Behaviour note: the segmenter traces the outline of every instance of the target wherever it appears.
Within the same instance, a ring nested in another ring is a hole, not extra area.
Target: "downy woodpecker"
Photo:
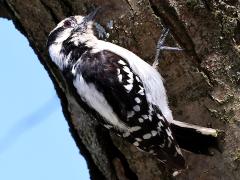
[[[155,68],[144,61],[139,57],[126,49],[112,43],[100,40],[99,35],[101,33],[95,24],[94,20],[97,10],[86,16],[71,16],[61,21],[50,33],[48,39],[47,46],[52,60],[63,73],[68,82],[74,88],[79,99],[89,108],[93,109],[97,114],[101,116],[100,124],[101,124],[138,148],[155,156],[162,162],[167,164],[174,169],[181,169],[185,167],[185,161],[181,151],[180,147],[196,153],[208,154],[208,148],[215,144],[217,134],[216,130],[209,128],[205,128],[173,120],[172,113],[169,107],[166,93],[161,76]],[[163,47],[162,45],[167,33],[166,32],[159,44]],[[155,67],[157,63],[155,58]],[[162,49],[159,46],[158,50]]]

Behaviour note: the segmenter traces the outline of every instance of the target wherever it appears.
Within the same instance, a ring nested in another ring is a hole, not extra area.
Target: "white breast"
[[[49,48],[49,53],[52,60],[58,67],[62,70],[64,66],[63,61],[63,54],[60,53],[62,46],[61,44],[52,44]]]
[[[114,127],[123,132],[127,132],[129,129],[127,126],[120,121],[107,101],[101,92],[100,92],[95,88],[94,84],[90,83],[86,83],[81,74],[77,74],[76,78],[73,83],[76,88],[78,93],[82,99],[84,101],[91,107],[97,111],[101,116],[105,118],[106,121]]]

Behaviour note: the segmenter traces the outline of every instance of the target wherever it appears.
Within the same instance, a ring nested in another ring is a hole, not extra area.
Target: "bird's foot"
[[[104,27],[98,23],[95,22],[94,25],[96,29],[96,33],[98,33],[96,35],[99,39],[104,40],[108,38],[109,37],[109,33],[107,33]]]
[[[156,51],[155,58],[153,64],[151,65],[155,68],[157,67],[159,63],[159,59],[161,51],[163,50],[178,51],[182,51],[183,49],[178,47],[174,47],[164,46],[165,40],[166,42],[166,37],[168,36],[169,32],[169,28],[165,28],[158,41]]]

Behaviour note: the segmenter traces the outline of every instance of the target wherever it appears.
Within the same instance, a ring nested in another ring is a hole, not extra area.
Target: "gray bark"
[[[155,46],[160,35],[163,25],[169,27],[174,38],[177,42],[186,51],[180,52],[164,52],[159,70],[164,77],[170,103],[175,119],[204,126],[211,126],[225,131],[225,138],[221,141],[222,153],[215,152],[214,156],[210,157],[183,152],[189,168],[175,179],[239,179],[240,173],[240,100],[239,96],[240,70],[240,2],[236,0],[150,0],[81,0],[61,0],[1,0],[0,5],[0,16],[13,20],[17,29],[24,34],[47,71],[54,84],[59,97],[61,101],[64,114],[67,120],[72,134],[82,154],[86,158],[92,179],[133,179],[146,180],[171,179],[170,175],[166,169],[154,158],[145,153],[140,152],[120,138],[106,132],[102,127],[98,125],[97,120],[83,110],[75,101],[62,75],[51,62],[45,46],[48,34],[53,27],[61,20],[69,15],[84,14],[91,9],[100,5],[107,7],[98,19],[104,27],[111,19],[113,22],[113,29],[107,29],[110,34],[108,41],[118,44],[132,51],[151,64],[154,60]],[[168,38],[168,44],[175,46],[173,38]]]

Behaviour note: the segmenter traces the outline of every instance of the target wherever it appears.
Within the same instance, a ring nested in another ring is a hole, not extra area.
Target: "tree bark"
[[[48,73],[54,84],[62,105],[63,111],[70,128],[71,133],[82,155],[86,158],[90,172],[91,179],[96,180],[103,179],[112,180],[116,179],[123,180],[130,179],[149,180],[172,179],[170,173],[153,157],[137,150],[131,145],[112,134],[109,135],[105,129],[98,125],[97,119],[85,112],[83,108],[77,104],[62,75],[50,60],[45,44],[50,31],[59,21],[68,16],[79,14],[84,15],[95,7],[100,6],[106,7],[97,18],[110,34],[108,40],[132,51],[151,64],[154,58],[156,44],[163,27],[169,27],[173,36],[168,39],[168,44],[173,45],[177,42],[185,50],[181,52],[164,52],[160,63],[159,70],[164,78],[172,111],[175,119],[203,126],[208,126],[225,131],[225,136],[221,142],[222,152],[214,152],[214,156],[210,157],[184,152],[188,168],[175,179],[239,179],[240,173],[240,71],[240,2],[236,0],[120,0],[42,0],[1,0],[0,5],[0,16],[13,20],[17,29],[21,31],[26,37]],[[108,26],[108,22],[113,22],[113,29]]]

